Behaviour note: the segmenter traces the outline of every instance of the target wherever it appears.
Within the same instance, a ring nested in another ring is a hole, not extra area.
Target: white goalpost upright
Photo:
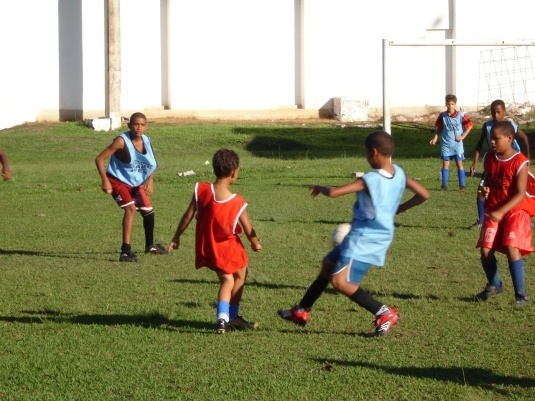
[[[484,40],[480,41],[476,40],[449,39],[439,40],[426,40],[404,41],[398,41],[390,39],[383,39],[382,64],[383,104],[383,130],[391,135],[391,115],[389,97],[389,84],[388,80],[389,74],[389,53],[388,49],[392,46],[478,46],[482,47],[495,46],[535,46],[535,40]],[[452,75],[455,75],[455,69],[453,69]]]

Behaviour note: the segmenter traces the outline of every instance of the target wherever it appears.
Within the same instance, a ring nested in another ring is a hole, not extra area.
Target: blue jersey
[[[366,189],[358,192],[356,201],[353,208],[353,218],[350,231],[340,246],[341,256],[350,258],[360,262],[367,263],[377,266],[383,266],[385,261],[385,255],[393,239],[394,229],[394,219],[403,195],[406,185],[406,174],[400,166],[393,165],[395,171],[393,176],[383,170],[372,170],[361,177],[366,182]]]
[[[150,140],[147,136],[142,135],[145,153],[139,152],[132,143],[129,132],[125,132],[119,136],[123,138],[126,147],[130,155],[130,163],[125,163],[118,159],[116,155],[112,154],[107,168],[107,172],[119,180],[133,187],[141,186],[156,169],[157,165],[151,145]]]
[[[495,121],[493,120],[489,120],[484,123],[483,128],[483,129],[486,133],[486,137],[488,148],[490,149],[492,148],[491,143],[491,138],[490,134],[492,126],[493,126]],[[512,143],[512,148],[519,152],[521,151],[520,147],[516,139],[514,139]],[[514,128],[515,136],[518,131],[518,127],[517,124],[512,121],[510,121]]]
[[[440,133],[441,156],[453,156],[455,155],[460,157],[464,155],[464,147],[462,141],[456,141],[455,138],[463,134],[465,128],[472,126],[471,122],[466,114],[457,110],[455,113],[450,116],[447,112],[442,112],[437,119],[435,125]]]

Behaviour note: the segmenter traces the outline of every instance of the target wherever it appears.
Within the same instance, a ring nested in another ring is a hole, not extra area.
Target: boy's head
[[[136,112],[131,115],[128,125],[129,128],[132,133],[139,136],[145,133],[147,125],[147,121],[146,117],[143,113],[139,112]]]
[[[375,131],[368,136],[365,140],[365,147],[368,154],[374,154],[373,150],[376,149],[378,154],[387,158],[391,157],[393,152],[394,146],[393,139],[391,135],[384,131]]]
[[[227,149],[220,149],[214,154],[212,162],[214,173],[217,178],[225,178],[230,176],[235,171],[239,169],[239,157],[237,153],[231,150]]]
[[[457,101],[457,97],[456,96],[452,94],[449,94],[445,96],[445,104],[447,109],[447,113],[450,114],[450,115],[455,113]]]
[[[490,106],[491,113],[493,121],[502,121],[505,117],[506,108],[505,104],[503,100],[498,99],[493,101]]]
[[[514,138],[515,132],[514,128],[511,122],[507,121],[498,121],[493,124],[491,131],[491,143],[495,151],[499,153],[505,152],[508,148],[512,149],[511,144]]]

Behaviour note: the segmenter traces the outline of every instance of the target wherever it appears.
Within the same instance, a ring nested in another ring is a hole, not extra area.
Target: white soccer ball
[[[347,223],[342,223],[335,227],[333,231],[331,232],[330,236],[330,240],[333,246],[334,247],[340,244],[349,232],[351,228],[351,224]]]

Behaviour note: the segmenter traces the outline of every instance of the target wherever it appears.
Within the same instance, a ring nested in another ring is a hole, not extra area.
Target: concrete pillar
[[[121,106],[120,102],[121,94],[121,50],[120,27],[120,0],[107,0],[106,4],[107,16],[107,32],[106,36],[107,44],[107,55],[106,60],[107,64],[106,79],[106,94],[105,109],[106,117],[111,118],[111,129],[116,129],[121,127]]]

